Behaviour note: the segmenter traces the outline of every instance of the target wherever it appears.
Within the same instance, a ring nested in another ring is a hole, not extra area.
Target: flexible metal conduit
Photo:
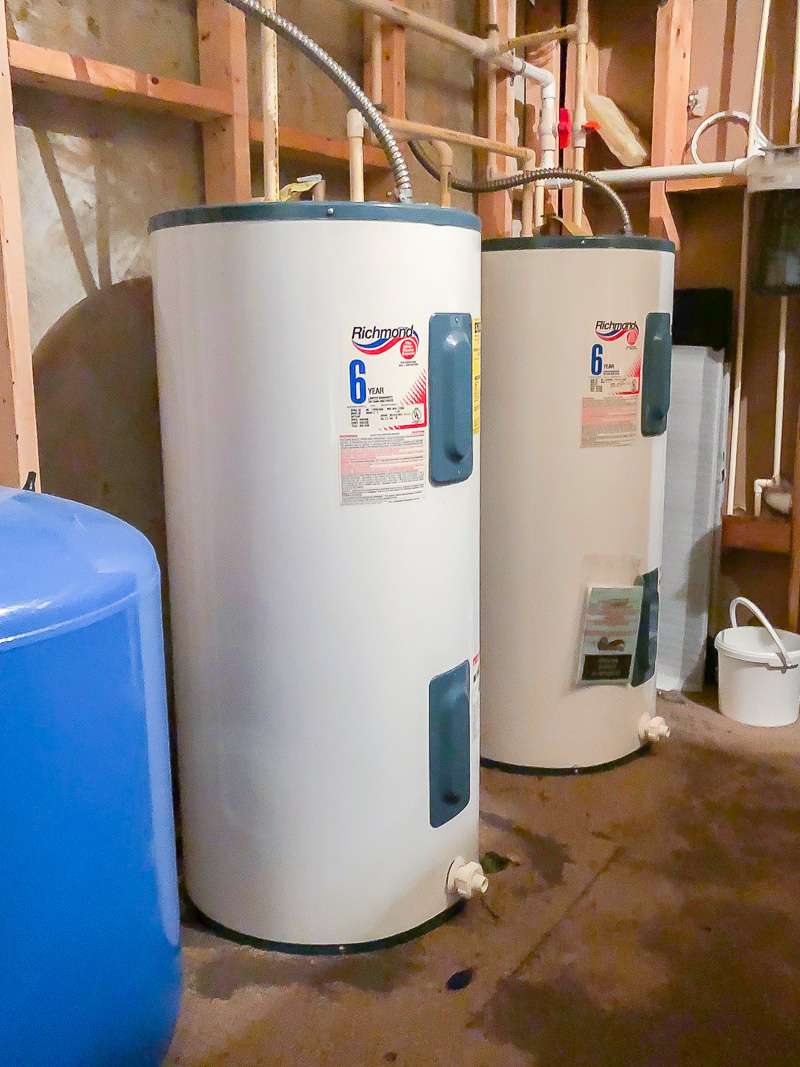
[[[485,182],[472,182],[451,178],[451,188],[464,192],[478,194],[502,191],[518,186],[523,186],[533,182],[554,179],[577,181],[588,185],[602,193],[613,203],[621,218],[623,232],[627,235],[633,235],[633,229],[629,213],[623,201],[612,188],[593,175],[568,168],[549,168],[541,167]],[[433,177],[440,181],[440,175],[415,142],[410,141],[409,146],[415,157],[424,169]]]
[[[413,193],[408,168],[396,140],[374,104],[350,74],[313,40],[295,25],[276,13],[266,8],[257,0],[226,0],[229,4],[271,29],[301,51],[312,62],[337,84],[350,101],[361,113],[387,157],[394,177],[398,199],[403,203],[413,203]]]

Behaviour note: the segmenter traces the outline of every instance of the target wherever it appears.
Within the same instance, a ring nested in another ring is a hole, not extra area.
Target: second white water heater
[[[640,237],[562,237],[492,239],[484,243],[483,272],[482,719],[482,755],[487,761],[518,769],[566,770],[601,766],[625,757],[665,730],[655,719],[655,668],[670,367],[674,248],[669,242]]]
[[[286,948],[324,951],[380,945],[418,930],[484,883],[478,860],[478,704],[479,472],[477,384],[480,290],[480,225],[473,214],[424,206],[301,202],[202,207],[159,216],[151,223],[186,879],[189,896],[204,914],[225,928]]]

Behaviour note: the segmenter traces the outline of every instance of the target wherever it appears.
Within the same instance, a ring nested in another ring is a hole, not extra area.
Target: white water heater
[[[674,248],[669,242],[637,237],[564,237],[494,239],[484,243],[483,270],[482,722],[482,755],[488,762],[516,769],[568,770],[601,766],[625,757],[665,729],[655,720],[655,660],[663,514],[666,426],[669,397]]]
[[[168,212],[151,223],[186,881],[191,900],[221,927],[288,949],[325,951],[379,945],[422,929],[483,883],[478,863],[478,695],[479,477],[477,386],[480,291],[480,224],[472,214],[434,207],[322,202],[254,203]]]

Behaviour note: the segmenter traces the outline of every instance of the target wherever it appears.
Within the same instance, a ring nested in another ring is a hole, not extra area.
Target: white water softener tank
[[[478,865],[478,793],[479,503],[477,385],[480,290],[480,226],[473,214],[431,207],[328,202],[252,203],[168,212],[151,221],[186,883],[196,907],[218,925],[290,950],[377,946],[424,927],[485,881]]]
[[[669,399],[674,247],[667,241],[622,237],[540,237],[485,241],[483,267],[482,756],[489,762],[512,768],[572,769],[597,767],[619,760],[667,730],[655,717],[655,660],[664,495],[666,428]]]

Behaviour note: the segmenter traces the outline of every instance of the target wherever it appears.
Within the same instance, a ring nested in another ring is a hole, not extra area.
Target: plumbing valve
[[[446,886],[448,892],[455,893],[464,898],[469,899],[476,893],[481,894],[485,893],[488,887],[488,880],[480,863],[475,861],[467,863],[462,856],[457,856],[448,870]]]
[[[561,150],[569,147],[571,143],[572,131],[572,120],[569,108],[563,107],[559,109],[559,119],[557,127],[558,137],[558,145]]]
[[[639,721],[638,728],[639,737],[642,743],[654,743],[669,737],[671,733],[670,727],[662,716],[651,716],[645,712]]]

